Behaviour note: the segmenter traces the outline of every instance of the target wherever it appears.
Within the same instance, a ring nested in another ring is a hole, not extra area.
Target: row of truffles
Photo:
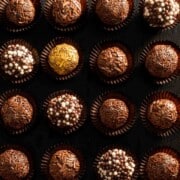
[[[45,15],[48,21],[50,21],[53,25],[58,27],[67,28],[78,23],[83,16],[87,8],[86,0],[47,0],[45,4]],[[179,0],[144,0],[143,3],[143,15],[144,19],[148,22],[149,26],[154,27],[163,28],[168,27],[174,24],[179,20],[180,9]],[[113,27],[121,24],[125,22],[132,14],[134,6],[133,0],[96,0],[94,3],[94,9],[95,13],[100,21],[106,25]],[[22,27],[30,24],[35,20],[36,10],[35,1],[29,0],[8,0],[6,5],[4,9],[7,21],[16,26]]]
[[[65,148],[60,146],[55,151],[54,149],[43,156],[42,161],[43,171],[45,175],[49,178],[56,180],[62,179],[71,180],[75,180],[81,178],[84,169],[81,155],[75,149],[69,148]],[[96,158],[96,171],[98,178],[102,180],[125,179],[129,180],[137,178],[137,169],[138,171],[137,163],[133,156],[131,155],[125,150],[118,148],[111,148]],[[169,179],[178,180],[179,178],[180,168],[178,154],[171,149],[157,149],[157,152],[151,152],[148,156],[144,156],[146,160],[141,162],[140,168],[143,178],[153,180],[166,179],[171,180]],[[6,147],[0,154],[0,177],[3,179],[10,180],[14,179],[18,180],[23,179],[32,179],[31,175],[33,171],[33,167],[29,155],[22,150],[15,148]]]
[[[179,99],[172,94],[166,93],[158,92],[154,95],[148,96],[148,100],[145,99],[140,110],[145,109],[142,119],[144,118],[146,122],[151,124],[157,131],[167,131],[172,128],[177,126],[180,118]],[[52,125],[60,129],[69,129],[77,127],[82,123],[83,116],[85,107],[81,101],[77,96],[70,93],[61,93],[63,94],[56,95],[46,100],[47,102],[46,115]],[[4,126],[11,131],[19,131],[24,129],[32,123],[35,113],[35,108],[33,103],[31,99],[18,93],[12,94],[10,93],[3,98],[3,100],[1,96],[0,111],[0,115]],[[107,127],[104,129],[104,133],[109,130],[113,132],[117,130],[121,130],[130,122],[130,118],[132,115],[132,111],[129,104],[121,98],[110,97],[101,102],[95,110],[97,114],[95,121],[100,123],[100,127]],[[99,126],[99,123],[95,124]]]

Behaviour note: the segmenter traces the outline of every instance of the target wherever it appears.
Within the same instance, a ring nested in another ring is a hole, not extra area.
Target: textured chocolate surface
[[[26,177],[28,174],[30,170],[30,165],[27,156],[22,152],[17,150],[11,149],[9,149],[0,154],[0,176],[2,179],[9,180],[21,180],[21,179]]]
[[[54,48],[53,47],[49,54],[48,58],[48,62],[50,66],[53,70],[53,71],[59,75],[65,75],[69,74],[73,71],[75,70],[79,63],[79,54],[77,49],[73,46],[69,44],[64,43],[56,45]]]
[[[119,99],[109,99],[105,100],[100,108],[99,113],[101,122],[108,128],[113,129],[117,129],[121,127],[127,122],[129,114],[129,110],[125,102]]]
[[[9,21],[14,24],[18,26],[24,26],[29,24],[34,20],[35,16],[35,9],[33,3],[32,4],[31,0],[9,0],[9,2],[6,7],[6,16]]]
[[[54,180],[77,180],[80,170],[80,163],[76,155],[72,152],[68,150],[60,150],[53,154],[53,156],[51,158],[49,166],[49,172],[51,176],[52,176]]]
[[[47,115],[53,125],[54,125],[61,128],[66,128],[74,126],[79,122],[83,108],[83,106],[80,102],[78,98],[76,96],[65,93],[66,94],[61,95],[51,99],[49,102],[47,110]]]
[[[167,45],[159,44],[154,46],[153,46],[151,50],[148,53],[146,59],[145,65],[150,74],[155,77],[160,78],[166,78],[170,76],[175,72],[178,67],[179,59],[178,51],[176,51],[176,49],[170,45]]]
[[[173,124],[177,121],[178,115],[176,104],[172,101],[168,99],[159,99],[154,101],[153,101],[150,105],[148,109],[147,116],[148,119],[156,128],[165,129],[172,127]]]
[[[124,51],[118,47],[113,46],[115,47],[110,47],[103,50],[100,53],[97,60],[97,64],[98,68],[102,74],[108,77],[112,77],[110,78],[117,77],[125,73],[128,67],[128,60],[126,55]]]
[[[149,157],[146,168],[146,170],[149,180],[178,180],[179,168],[179,164],[178,160],[171,155],[163,152],[158,152]]]
[[[144,5],[144,10],[143,14],[145,19],[146,19],[150,26],[154,27],[158,27],[162,28],[167,27],[175,23],[176,22],[180,12],[180,5],[178,0],[145,0]]]
[[[3,121],[5,125],[6,126],[13,129],[17,129],[16,130],[24,128],[27,125],[32,121],[33,113],[33,108],[29,101],[25,97],[18,95],[11,97],[5,101],[2,107],[1,108],[1,116]]]
[[[121,180],[119,179],[126,180],[131,180],[133,175],[135,171],[135,167],[136,165],[134,159],[123,150],[119,149],[110,149],[100,157],[99,161],[97,164],[97,172],[99,175],[100,179],[105,180],[114,180],[116,179]]]
[[[131,10],[130,4],[128,0],[97,0],[96,7],[96,13],[101,21],[106,24],[109,25],[116,25],[121,23],[128,17],[129,13]]]
[[[58,24],[62,26],[67,26],[75,23],[80,17],[82,13],[82,8],[81,1],[79,0],[54,0],[52,6],[52,14],[54,21]]]
[[[34,67],[34,66],[36,63],[32,53],[28,48],[23,45],[17,44],[11,44],[7,46],[7,47],[2,53],[0,57],[1,61],[0,62],[0,68],[3,73],[7,76],[14,79],[22,78],[22,77],[26,76],[33,71]]]

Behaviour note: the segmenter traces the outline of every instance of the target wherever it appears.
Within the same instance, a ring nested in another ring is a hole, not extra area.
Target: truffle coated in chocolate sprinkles
[[[157,152],[149,157],[146,167],[146,171],[149,180],[177,180],[179,175],[179,163],[177,159],[171,155],[167,153],[163,152]]]
[[[80,171],[80,163],[76,155],[77,154],[75,154],[69,150],[58,150],[57,152],[53,154],[50,160],[49,166],[49,170],[50,174],[53,178],[55,180],[63,179],[64,180],[68,180],[77,179],[78,176]]]
[[[35,9],[33,3],[32,4],[31,0],[7,0],[9,1],[6,7],[6,16],[9,21],[14,24],[18,26],[23,26],[29,24],[34,20],[35,16]]]
[[[51,99],[48,104],[47,113],[48,117],[53,125],[54,125],[61,128],[65,128],[74,126],[79,122],[83,108],[83,106],[80,102],[80,101],[76,96],[66,93]]]
[[[146,19],[150,26],[155,27],[163,27],[161,28],[167,27],[173,24],[177,21],[180,11],[180,5],[178,1],[176,0],[145,0],[144,5],[144,10],[143,14],[145,19]]]
[[[131,9],[130,4],[128,0],[97,0],[96,7],[96,13],[102,22],[108,25],[117,25],[123,22],[128,16]]]
[[[172,100],[166,99],[159,99],[154,101],[150,104],[150,105],[147,112],[147,117],[150,122],[156,127],[162,129],[164,129],[171,128],[173,124],[177,121],[178,117],[178,113],[176,105]]]
[[[80,17],[82,13],[82,8],[81,1],[79,0],[54,0],[52,6],[52,15],[54,19],[54,21],[58,24],[62,26],[67,26],[75,23]]]
[[[170,76],[175,72],[178,67],[179,59],[178,52],[175,48],[168,44],[158,44],[156,45],[155,45],[151,48],[146,57],[145,66],[151,75],[158,78],[166,78]]]
[[[111,129],[117,129],[121,127],[127,122],[129,114],[129,110],[125,102],[119,99],[108,99],[104,101],[100,108],[99,113],[101,122],[106,126]]]
[[[111,149],[104,153],[99,159],[97,163],[97,172],[100,178],[100,179],[107,180],[118,179],[122,179],[131,180],[133,175],[134,174],[136,165],[134,159],[125,151],[120,149],[114,148],[116,149]]]
[[[27,75],[33,71],[35,63],[35,60],[32,53],[26,46],[18,44],[10,44],[4,50],[1,55],[0,69],[2,70],[5,75],[14,78],[20,78],[25,76],[26,75]]]
[[[118,47],[114,46],[115,47],[110,47],[103,50],[100,53],[97,60],[97,65],[101,73],[106,76],[111,78],[116,77],[125,73],[128,67],[128,60],[126,55],[124,51]]]
[[[29,161],[26,155],[22,152],[18,150],[10,149],[9,149],[0,154],[0,177],[7,180],[19,180],[24,178],[28,175],[30,170],[30,166]]]
[[[8,127],[14,129],[18,129],[16,130],[23,128],[32,121],[33,113],[33,108],[31,104],[29,102],[25,97],[18,95],[16,95],[11,97],[5,101],[1,108],[1,115],[4,125]]]

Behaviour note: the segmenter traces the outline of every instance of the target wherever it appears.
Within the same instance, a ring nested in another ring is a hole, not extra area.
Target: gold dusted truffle
[[[64,43],[62,44],[56,45],[50,52],[48,59],[49,64],[52,69],[59,75],[66,75],[70,73],[78,66],[79,60],[79,56],[78,51],[74,46]]]

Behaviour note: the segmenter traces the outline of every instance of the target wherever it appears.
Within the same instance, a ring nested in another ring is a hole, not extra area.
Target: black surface
[[[142,67],[137,66],[129,80],[121,85],[112,86],[108,86],[102,83],[93,75],[89,72],[88,61],[89,53],[94,44],[102,40],[114,38],[126,43],[133,52],[136,60],[138,54],[146,43],[150,40],[161,38],[171,40],[179,45],[180,45],[180,25],[173,29],[162,33],[155,32],[150,30],[145,26],[144,26],[140,17],[137,13],[136,16],[130,24],[121,30],[116,32],[105,32],[95,23],[94,18],[90,16],[85,27],[81,28],[78,32],[66,34],[66,36],[71,37],[79,42],[85,57],[85,64],[80,74],[71,80],[63,82],[59,82],[54,80],[42,71],[41,67],[35,78],[31,81],[22,85],[12,85],[0,79],[0,93],[13,88],[19,88],[30,93],[36,99],[38,106],[39,116],[35,125],[32,130],[24,135],[18,136],[9,136],[4,129],[0,127],[0,145],[10,143],[14,143],[23,144],[32,151],[35,168],[35,175],[34,179],[40,180],[43,179],[40,174],[40,161],[43,154],[48,147],[60,142],[69,142],[72,144],[77,146],[82,152],[86,160],[87,166],[86,173],[83,179],[87,180],[91,180],[95,179],[92,166],[94,159],[99,151],[100,150],[108,145],[114,144],[125,145],[140,158],[147,150],[153,146],[162,143],[164,140],[167,145],[171,145],[180,151],[179,141],[180,133],[164,139],[159,138],[149,133],[142,125],[139,118],[138,118],[135,126],[125,135],[117,137],[106,137],[99,133],[91,124],[89,116],[84,126],[79,131],[67,136],[63,136],[51,130],[42,115],[41,110],[42,104],[45,98],[52,92],[63,89],[72,89],[84,98],[89,108],[93,101],[98,95],[106,90],[116,90],[124,92],[136,105],[138,110],[142,101],[147,94],[153,90],[162,89],[170,90],[179,94],[180,94],[180,78],[167,85],[161,86],[154,86],[145,74]],[[47,23],[43,17],[40,22],[31,30],[27,32],[18,34],[10,34],[1,29],[0,32],[0,42],[2,43],[14,38],[22,38],[32,43],[40,52],[47,43],[53,38],[57,36],[64,36],[64,34],[55,31]]]

